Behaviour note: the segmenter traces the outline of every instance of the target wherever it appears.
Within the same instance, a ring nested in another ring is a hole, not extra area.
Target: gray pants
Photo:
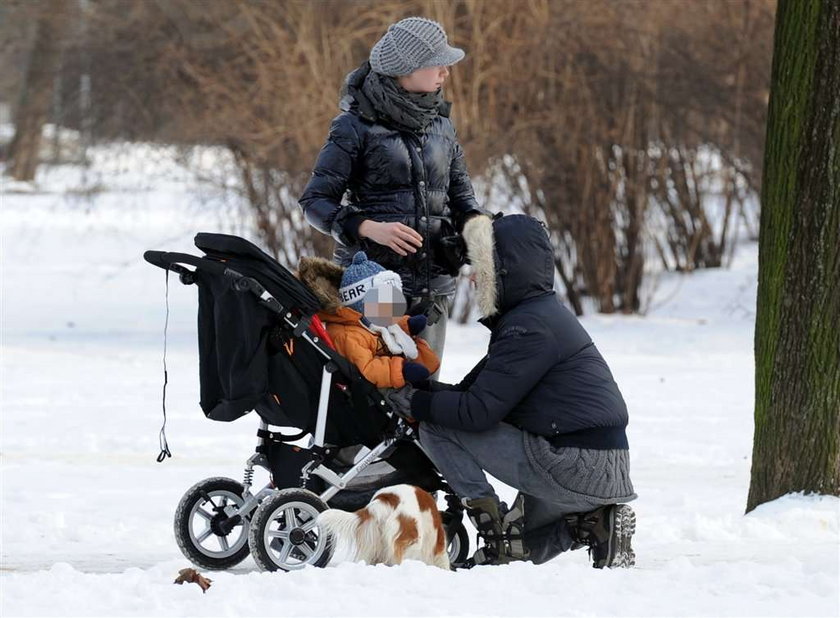
[[[487,431],[478,433],[459,430],[424,422],[420,424],[420,441],[445,479],[460,497],[467,500],[484,497],[498,497],[486,477],[485,471],[525,495],[526,530],[534,529],[556,521],[565,514],[591,511],[603,505],[603,501],[589,499],[585,496],[574,497],[558,495],[556,490],[530,462],[525,452],[523,431],[504,422]]]
[[[522,430],[503,422],[488,431],[477,433],[448,428],[424,422],[420,424],[420,441],[443,476],[458,495],[465,500],[484,497],[498,497],[485,476],[485,471],[520,492],[524,497],[523,541],[529,552],[529,560],[536,564],[541,564],[564,552],[576,547],[574,534],[564,516],[568,514],[588,512],[603,505],[605,501],[567,493],[559,494],[557,488],[531,462],[525,451],[525,435]]]
[[[433,324],[428,325],[420,335],[428,344],[442,362],[445,343],[446,334],[449,311],[452,301],[452,296],[441,296],[436,298],[435,302],[440,310],[440,318]],[[439,370],[430,376],[431,379],[437,380],[440,372]]]

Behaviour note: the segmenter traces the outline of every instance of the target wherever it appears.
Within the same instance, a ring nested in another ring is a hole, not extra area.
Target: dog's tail
[[[317,523],[322,533],[326,533],[331,537],[333,544],[345,547],[350,554],[349,560],[364,560],[370,564],[374,556],[368,555],[378,547],[377,539],[372,538],[377,532],[377,528],[368,524],[371,519],[371,515],[366,507],[355,512],[348,512],[338,509],[329,509],[320,513],[317,518]]]

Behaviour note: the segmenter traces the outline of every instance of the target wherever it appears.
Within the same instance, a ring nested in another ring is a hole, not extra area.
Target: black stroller
[[[328,334],[316,314],[320,307],[314,294],[279,263],[246,240],[230,235],[199,233],[194,241],[205,257],[148,250],[144,256],[149,263],[178,274],[183,285],[197,284],[199,296],[198,320],[201,406],[207,418],[229,422],[256,410],[260,418],[256,451],[246,462],[243,483],[221,476],[200,481],[184,494],[175,512],[175,536],[184,555],[200,568],[227,569],[241,562],[250,553],[261,570],[295,570],[307,565],[326,566],[332,554],[329,538],[321,534],[314,520],[325,508],[360,509],[379,488],[406,482],[432,492],[443,492],[448,507],[441,513],[447,537],[450,560],[455,567],[465,563],[470,542],[463,524],[463,507],[420,446],[415,428],[395,413],[380,392],[360,374],[357,368],[334,350]],[[255,465],[268,469],[272,482],[257,491],[251,491]],[[341,456],[350,446],[363,447],[353,461]],[[309,435],[309,447],[292,445]],[[284,435],[283,428],[296,428],[297,432]]]

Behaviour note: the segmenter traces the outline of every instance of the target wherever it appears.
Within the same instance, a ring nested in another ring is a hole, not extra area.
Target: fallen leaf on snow
[[[212,580],[206,578],[200,574],[193,568],[180,569],[178,576],[173,583],[181,585],[185,582],[192,582],[198,584],[204,593],[211,585]]]

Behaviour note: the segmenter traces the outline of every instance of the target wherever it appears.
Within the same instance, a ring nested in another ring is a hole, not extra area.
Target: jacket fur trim
[[[463,231],[463,237],[466,244],[468,257],[476,275],[477,301],[482,317],[491,317],[498,312],[497,294],[498,294],[494,253],[495,249],[492,218],[485,216],[474,216],[466,221]]]
[[[336,312],[341,306],[338,290],[345,268],[328,260],[317,257],[302,257],[299,262],[298,277],[316,296],[320,302],[323,310],[332,313]]]

